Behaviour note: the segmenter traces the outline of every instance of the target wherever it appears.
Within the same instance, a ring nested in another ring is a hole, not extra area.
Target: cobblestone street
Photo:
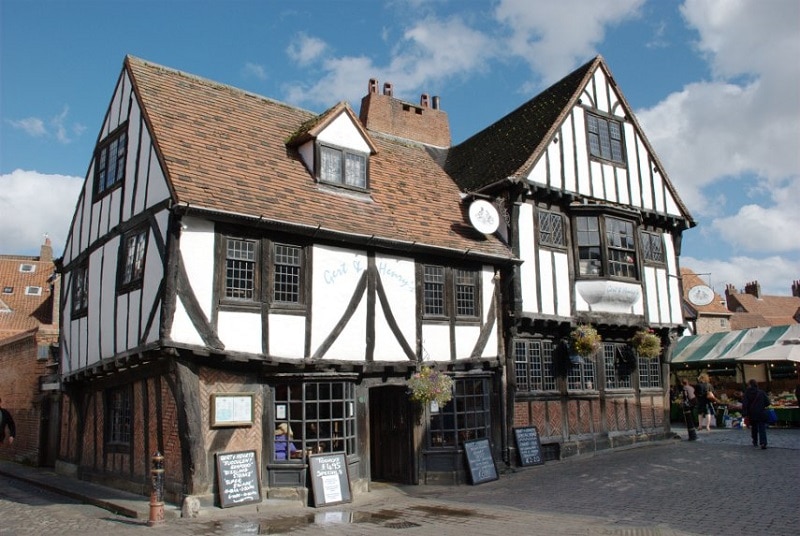
[[[148,528],[146,520],[126,518],[37,488],[0,473],[0,514],[2,535],[63,534],[67,535],[132,534],[218,535],[275,534],[307,535],[426,534],[469,536],[489,534],[604,535],[794,535],[800,522],[797,493],[800,470],[800,429],[770,429],[768,450],[752,449],[748,430],[723,429],[700,433],[699,441],[673,440],[506,472],[498,480],[475,486],[393,486],[376,484],[370,494],[356,496],[352,503],[324,508],[283,507],[265,504],[223,509],[209,508],[198,519],[177,519],[172,515],[163,524]],[[753,501],[741,500],[746,495],[759,498]]]

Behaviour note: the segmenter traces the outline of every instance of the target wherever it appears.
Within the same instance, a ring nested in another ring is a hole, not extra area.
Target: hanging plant
[[[583,357],[591,356],[599,350],[602,339],[598,332],[590,325],[580,324],[572,330],[571,335],[572,347],[577,354]]]
[[[430,367],[422,367],[420,371],[413,374],[407,383],[411,393],[411,399],[424,405],[434,401],[441,407],[451,400],[453,395],[453,379],[449,376]]]
[[[636,332],[630,341],[631,346],[635,349],[638,355],[645,358],[655,358],[659,356],[661,352],[661,339],[650,329],[643,329]]]

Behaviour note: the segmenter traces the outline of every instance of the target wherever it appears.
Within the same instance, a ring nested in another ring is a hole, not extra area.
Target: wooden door
[[[376,480],[407,484],[415,483],[415,476],[416,461],[413,446],[413,410],[405,387],[387,386],[370,389],[370,454],[372,479]]]

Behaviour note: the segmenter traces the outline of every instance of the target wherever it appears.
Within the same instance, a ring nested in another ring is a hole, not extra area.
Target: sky
[[[37,255],[46,234],[59,257],[102,122],[127,54],[320,113],[343,99],[357,111],[370,79],[392,83],[395,97],[417,103],[422,93],[440,97],[440,108],[448,113],[454,145],[485,128],[598,54],[603,56],[666,171],[698,225],[683,234],[680,264],[696,272],[722,296],[728,283],[741,290],[747,282],[758,281],[764,294],[789,295],[792,282],[800,280],[800,4],[794,0],[292,0],[0,0],[0,254]]]

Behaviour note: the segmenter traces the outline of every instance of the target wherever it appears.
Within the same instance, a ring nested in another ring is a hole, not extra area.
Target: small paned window
[[[639,382],[641,388],[658,388],[662,387],[661,370],[661,365],[659,359],[638,357]]]
[[[578,273],[582,276],[611,276],[628,279],[638,279],[638,274],[636,259],[636,246],[634,236],[634,226],[632,221],[606,216],[577,216],[575,220],[575,228],[578,254]]]
[[[436,266],[426,265],[424,269],[424,309],[426,315],[441,316],[445,315],[445,270],[443,266]]]
[[[650,232],[641,232],[642,256],[644,261],[654,263],[664,264],[665,260],[662,235]]]
[[[519,339],[514,342],[515,375],[517,391],[521,392],[534,391],[556,391],[556,377],[553,364],[553,343],[548,340],[527,340]]]
[[[123,237],[122,264],[122,269],[120,283],[122,287],[134,287],[139,285],[143,278],[147,239],[148,234],[146,229],[139,229],[135,231],[127,234]]]
[[[612,119],[602,117],[586,112],[587,135],[589,143],[590,155],[615,163],[624,164],[625,162],[622,138],[622,127],[620,122]]]
[[[19,268],[19,271],[23,273],[31,273],[35,272],[36,266],[33,264],[21,264]]]
[[[78,317],[86,314],[88,307],[88,276],[89,274],[87,265],[82,265],[74,269],[72,283],[72,313],[73,317]]]
[[[303,462],[303,453],[344,452],[349,455],[356,453],[357,446],[355,404],[355,387],[352,382],[332,381],[282,384],[276,386],[274,392],[275,439],[272,457],[274,461]]]
[[[132,421],[131,390],[127,388],[119,388],[107,391],[106,396],[106,412],[105,416],[106,424],[106,444],[114,450],[118,451],[129,449],[131,443]]]
[[[255,293],[257,278],[256,262],[257,258],[258,245],[256,241],[236,238],[226,238],[226,253],[225,298],[237,300],[245,300],[252,301],[256,298]]]
[[[454,379],[454,395],[450,402],[436,412],[431,414],[429,431],[429,447],[434,448],[455,448],[470,440],[489,437],[491,424],[488,381],[483,378],[472,378],[468,379]]]
[[[578,362],[571,365],[567,377],[567,382],[568,390],[572,391],[577,390],[597,390],[595,365],[594,356],[581,356]]]
[[[436,265],[424,265],[423,272],[423,283],[422,298],[425,315],[431,317],[449,317],[474,319],[480,317],[480,273],[476,270],[452,268]]]
[[[98,148],[96,157],[95,180],[95,191],[96,195],[100,195],[116,186],[123,181],[125,176],[127,140],[127,132],[125,128],[121,128],[106,139]]]
[[[321,181],[346,186],[363,190],[367,188],[367,163],[365,155],[322,145],[319,147],[320,161],[319,177]]]
[[[13,286],[4,286],[3,289],[3,294],[13,294]]]
[[[42,287],[36,286],[26,286],[25,289],[25,294],[27,295],[40,296],[42,293]]]
[[[469,270],[454,269],[455,289],[456,315],[462,317],[474,317],[478,315],[476,309],[478,289],[477,272]]]
[[[627,345],[614,343],[603,343],[603,350],[604,366],[606,389],[617,389],[632,388],[630,372],[626,367],[625,353],[628,349]]]
[[[274,244],[274,267],[273,302],[290,303],[294,304],[301,302],[301,288],[302,248],[295,246],[283,244]]]
[[[566,241],[563,222],[563,216],[557,213],[541,210],[538,213],[538,218],[539,226],[538,230],[539,244],[543,246],[551,246],[562,247],[566,246]]]

